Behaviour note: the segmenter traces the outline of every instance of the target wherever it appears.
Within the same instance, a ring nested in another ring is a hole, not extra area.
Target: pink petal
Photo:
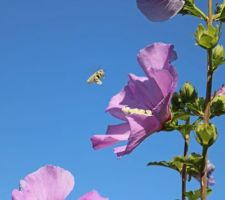
[[[79,200],[110,200],[108,198],[100,196],[98,192],[94,190],[92,190],[92,191],[85,194],[78,199]]]
[[[113,125],[109,126],[107,131],[106,135],[95,135],[91,137],[91,141],[94,149],[99,149],[110,146],[120,141],[124,141],[128,139],[130,134],[129,124],[127,123],[123,123],[125,124]]]
[[[153,116],[144,118],[143,116],[137,116],[135,117],[128,117],[129,125],[130,125],[131,133],[126,146],[126,148],[123,152],[120,148],[120,151],[117,150],[117,156],[120,157],[126,154],[128,154],[132,152],[144,139],[158,130],[162,128],[162,124],[160,124],[157,118]]]
[[[60,167],[47,165],[37,170],[37,171],[26,176],[20,183],[21,190],[14,189],[12,193],[12,200],[64,200],[69,194],[72,190],[74,186],[74,178],[72,174],[68,171],[67,171]]]
[[[173,50],[174,46],[170,44],[160,43],[155,43],[153,44],[148,46],[140,50],[138,55],[137,58],[139,63],[145,72],[147,76],[151,75],[151,73],[150,69],[158,70],[167,69],[167,70],[171,67],[169,63],[175,60],[176,60],[177,56],[175,51]]]
[[[163,21],[168,19],[174,16],[181,10],[184,5],[184,0],[137,0],[137,5],[138,7],[141,11],[149,20],[154,21]]]
[[[127,105],[131,108],[148,109],[153,109],[158,103],[160,101],[163,99],[163,95],[160,88],[159,87],[154,79],[149,79],[146,77],[139,77],[133,74],[129,74],[129,81],[127,86],[120,92],[113,97],[109,103],[109,104],[106,110],[107,111],[114,116],[120,119],[126,120],[127,122],[126,115],[122,112],[122,108]]]

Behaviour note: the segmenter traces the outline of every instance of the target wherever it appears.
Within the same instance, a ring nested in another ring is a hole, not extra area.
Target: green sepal
[[[210,106],[211,112],[210,118],[212,118],[216,116],[219,116],[225,114],[225,95],[221,96],[217,95],[219,96],[215,96],[211,102],[211,108]]]
[[[196,129],[196,137],[197,135],[196,139],[198,143],[204,147],[208,147],[207,148],[213,144],[216,140],[217,136],[217,130],[215,126],[216,125],[211,124],[207,124],[203,123],[204,124],[199,124]]]
[[[182,135],[185,140],[189,139],[190,135],[190,132],[195,129],[195,126],[190,124],[186,124],[182,125],[179,125],[178,129],[179,131]]]
[[[207,20],[207,17],[203,11],[198,8],[195,4],[194,0],[186,0],[185,3],[185,4],[182,9],[179,13],[183,15],[190,15],[195,16],[201,19]]]
[[[223,4],[218,4],[217,2],[216,9],[216,15],[214,17],[215,20],[220,20],[221,22],[225,22],[225,0],[221,3]]]
[[[171,103],[172,105],[172,111],[175,112],[183,111],[185,105],[184,105],[180,96],[180,93],[175,92],[172,97]]]
[[[216,46],[219,40],[220,32],[220,27],[214,27],[211,25],[209,25],[208,29],[204,29],[206,28],[201,24],[200,24],[197,29],[195,35],[195,39],[197,44],[203,48],[207,49],[211,49]]]
[[[171,119],[171,120],[165,123],[163,129],[163,130],[168,131],[172,131],[177,129],[179,125],[178,124],[178,120],[176,119]]]
[[[201,198],[201,189],[198,189],[198,190],[186,192],[185,195],[188,199],[189,200],[197,200]],[[207,188],[207,197],[212,191],[212,189],[211,188]]]
[[[213,72],[214,71],[219,67],[217,66],[224,64],[225,62],[225,54],[224,47],[222,45],[218,45],[214,48],[213,47],[212,56]]]
[[[200,117],[203,117],[204,113],[205,101],[205,99],[201,97],[198,98],[194,101],[196,102],[190,103],[188,103],[187,106],[189,110],[190,110],[192,115],[196,115]]]
[[[189,115],[191,114],[180,111],[176,111],[178,112],[172,112],[171,117],[171,119],[164,124],[163,130],[168,131],[179,130],[181,125],[179,125],[178,121],[181,120],[185,121],[191,116]]]

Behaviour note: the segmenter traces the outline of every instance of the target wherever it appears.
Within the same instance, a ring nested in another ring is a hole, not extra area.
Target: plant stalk
[[[186,200],[186,187],[187,177],[187,173],[186,164],[184,164],[182,168],[182,200]],[[185,139],[184,150],[184,154],[182,154],[186,157],[187,156],[189,141],[189,137],[186,141]]]
[[[203,119],[205,124],[207,124],[209,123],[210,113],[210,104],[212,89],[213,72],[212,59],[212,49],[208,49],[207,54],[208,67],[207,68],[207,78],[206,91],[205,104],[205,108],[204,119]],[[207,169],[208,149],[205,149],[203,146],[203,164],[201,182],[201,200],[206,200],[207,198]],[[212,0],[208,0],[208,18],[207,23],[208,29],[210,25],[211,26],[213,21],[213,17]]]
[[[182,200],[186,200],[186,190],[187,174],[187,169],[186,164],[183,164],[182,171]],[[187,157],[189,145],[190,136],[190,132],[191,131],[187,130],[188,132],[185,134],[184,139],[184,149],[183,156],[186,157]],[[186,121],[186,125],[190,124],[190,119],[189,117]]]

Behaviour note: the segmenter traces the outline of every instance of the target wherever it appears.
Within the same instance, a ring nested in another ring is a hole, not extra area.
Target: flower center
[[[143,115],[148,116],[152,116],[152,111],[150,110],[135,108],[131,108],[127,106],[125,106],[122,108],[122,112],[125,114],[132,115],[132,114]]]

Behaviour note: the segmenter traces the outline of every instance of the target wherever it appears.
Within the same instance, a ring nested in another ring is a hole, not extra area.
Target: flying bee
[[[105,76],[105,73],[103,69],[100,69],[94,73],[87,79],[87,83],[92,84],[92,83],[96,83],[97,85],[101,85],[102,83],[101,79]]]

